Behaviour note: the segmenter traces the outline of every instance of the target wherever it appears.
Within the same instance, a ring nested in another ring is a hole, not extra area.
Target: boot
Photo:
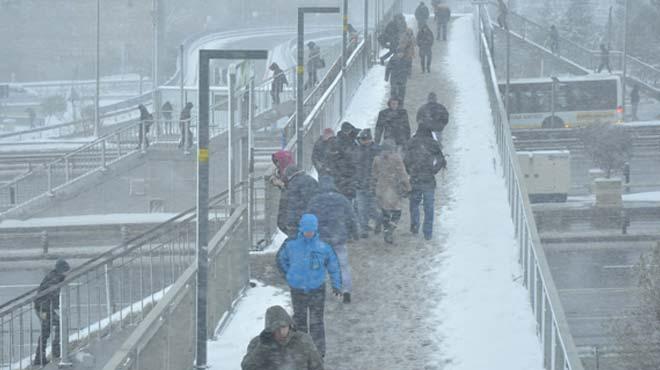
[[[346,293],[343,294],[343,303],[346,304],[351,303],[351,293],[346,292]]]

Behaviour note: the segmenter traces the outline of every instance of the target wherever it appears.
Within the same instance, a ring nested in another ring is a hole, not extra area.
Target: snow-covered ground
[[[493,169],[492,158],[497,157],[495,136],[484,76],[477,55],[471,17],[467,16],[455,20],[450,36],[447,66],[457,92],[453,115],[456,124],[450,128],[445,143],[450,154],[447,173],[451,194],[446,195],[447,200],[438,212],[437,226],[441,230],[435,235],[447,237],[437,242],[445,247],[443,263],[437,270],[436,283],[440,285],[444,296],[437,310],[443,336],[441,357],[447,361],[446,369],[518,369],[523,370],[542,369],[540,344],[535,334],[535,324],[530,306],[526,297],[526,289],[514,279],[520,275],[513,224],[510,217],[505,185],[500,168]]]

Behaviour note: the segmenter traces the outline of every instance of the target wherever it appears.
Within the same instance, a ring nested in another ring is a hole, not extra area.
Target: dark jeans
[[[141,148],[143,144],[143,140],[144,138],[144,144],[145,148],[149,146],[148,133],[149,132],[148,128],[144,130],[143,130],[142,123],[139,127],[139,131],[138,136],[139,134],[138,141],[138,148]],[[143,137],[143,132],[145,136]]]
[[[442,36],[442,39],[444,41],[448,40],[447,39],[447,23],[445,22],[438,22],[437,25],[437,38],[435,39],[440,40]]]
[[[405,98],[406,90],[406,81],[401,82],[397,82],[391,81],[391,94],[390,94],[392,98],[398,98],[400,101],[400,105],[403,106]]]
[[[189,127],[186,127],[186,125],[184,122],[180,122],[179,125],[181,137],[179,142],[178,147],[181,148],[184,146],[184,135],[185,137],[185,142],[186,148],[190,148],[192,145],[193,138],[193,134]]]
[[[432,51],[431,49],[425,50],[420,49],[419,56],[420,54],[420,60],[422,71],[430,72],[430,68],[432,59]]]
[[[357,204],[358,212],[358,217],[362,233],[368,232],[368,225],[370,220],[375,220],[377,225],[382,222],[381,214],[378,209],[375,195],[373,192],[366,190],[357,190],[356,195]]]
[[[419,228],[420,220],[420,215],[419,206],[423,201],[424,219],[422,230],[424,235],[427,239],[431,238],[432,234],[434,215],[434,189],[428,190],[417,189],[413,188],[410,197],[410,203],[411,231],[415,232]]]
[[[271,94],[273,106],[274,105],[280,104],[280,91],[276,90],[271,90],[270,94]]]
[[[51,345],[51,353],[53,358],[60,358],[60,316],[55,312],[45,312],[40,315],[40,311],[36,311],[36,312],[41,324],[41,333],[38,339],[34,363],[37,365],[45,365],[47,361],[46,358],[46,346],[51,333],[51,327],[54,333],[53,339]]]
[[[601,62],[597,70],[598,73],[600,73],[603,68],[606,67],[609,73],[611,73],[611,69],[610,65],[609,60],[605,61],[601,61]]]
[[[324,285],[318,289],[306,293],[301,290],[291,288],[291,294],[292,304],[294,312],[293,319],[297,329],[301,331],[309,333],[321,356],[324,357],[326,348],[325,341],[324,318],[325,290]],[[308,312],[309,314],[309,327],[308,324]]]

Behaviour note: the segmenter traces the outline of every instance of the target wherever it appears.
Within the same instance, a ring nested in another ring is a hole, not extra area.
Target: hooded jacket
[[[323,362],[309,334],[297,331],[293,325],[293,321],[286,311],[280,306],[272,306],[266,311],[265,328],[258,336],[252,339],[248,346],[247,352],[242,361],[241,366],[242,370],[323,370]],[[283,344],[278,343],[271,334],[280,327],[286,325],[290,326],[289,336]]]
[[[433,130],[431,131],[441,132],[446,126],[448,124],[449,114],[445,106],[435,101],[429,101],[418,109],[416,117],[417,124],[424,124]]]
[[[287,226],[296,226],[303,215],[309,201],[318,191],[318,184],[316,180],[294,165],[291,165],[284,171],[287,179],[286,195],[287,201]],[[295,234],[290,236],[295,236]]]
[[[336,163],[336,169],[333,175],[336,186],[339,192],[348,198],[352,198],[355,196],[356,184],[356,167],[355,158],[357,147],[356,138],[360,131],[350,123],[344,122],[341,127],[341,130],[337,133],[335,145],[337,154]]]
[[[400,107],[396,110],[389,108],[380,111],[378,115],[375,132],[375,142],[381,144],[386,140],[390,139],[394,141],[397,146],[404,146],[410,138],[410,132],[411,132],[407,110]]]
[[[374,159],[372,175],[377,202],[380,208],[386,210],[401,210],[401,200],[403,196],[411,191],[411,186],[401,156],[392,148],[388,150],[385,150]],[[385,145],[386,149],[389,146]]]
[[[406,170],[410,176],[410,183],[413,189],[424,190],[433,190],[436,186],[435,176],[441,169],[446,167],[446,161],[442,152],[440,144],[433,138],[431,130],[424,125],[420,125],[414,136],[407,144],[404,160]]]
[[[59,284],[65,280],[65,272],[69,271],[70,267],[66,261],[62,259],[58,259],[55,264],[55,268],[48,273],[41,282],[38,288],[38,293],[37,291],[38,298],[35,299],[34,304],[35,310],[41,313],[45,313],[50,314],[52,310],[56,310],[59,309],[59,304],[60,288],[57,289],[44,295],[39,296],[41,292],[43,292]]]
[[[332,177],[323,176],[319,178],[320,192],[310,200],[306,213],[314,214],[318,218],[320,239],[332,245],[338,245],[345,244],[351,235],[355,235],[357,231],[356,217],[351,204],[347,198],[338,192]]]
[[[285,274],[288,285],[292,288],[307,292],[321,288],[325,284],[326,272],[330,275],[332,286],[337,289],[341,289],[341,278],[339,265],[337,257],[333,249],[319,238],[318,218],[312,214],[305,214],[301,218],[298,228],[297,238],[286,242],[283,248],[281,248],[276,257],[280,270]],[[314,231],[314,235],[311,239],[305,238],[304,232]]]

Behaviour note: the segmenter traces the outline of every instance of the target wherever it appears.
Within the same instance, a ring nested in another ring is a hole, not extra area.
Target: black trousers
[[[600,73],[603,68],[606,67],[609,73],[611,73],[611,69],[610,65],[609,60],[605,61],[601,61],[601,62],[597,70],[598,73]]]
[[[190,148],[192,145],[193,138],[193,134],[189,127],[187,128],[185,122],[181,121],[179,123],[180,133],[181,135],[180,140],[178,146],[180,148],[184,147],[184,143],[186,147],[186,148]],[[184,135],[185,137],[185,144],[184,141]],[[187,134],[185,136],[184,133],[185,133]],[[187,133],[186,133],[186,129],[187,129]]]
[[[429,49],[421,49],[421,47],[419,51],[421,67],[423,72],[430,72],[430,68],[432,60],[432,51],[429,47]]]
[[[443,42],[447,40],[447,22],[438,22],[437,25],[437,38],[435,39],[439,40],[442,38]]]
[[[321,356],[324,357],[326,348],[325,341],[324,316],[325,294],[325,285],[320,288],[306,293],[304,291],[291,288],[291,296],[294,313],[293,319],[297,329],[309,333]]]
[[[391,89],[391,94],[390,94],[392,98],[398,98],[400,101],[400,106],[404,105],[406,90],[406,81],[400,82],[401,81],[394,82],[390,81]]]
[[[46,346],[51,333],[51,328],[54,333],[51,345],[51,353],[53,358],[60,358],[60,317],[56,312],[52,311],[42,312],[37,310],[36,312],[41,324],[41,333],[38,340],[34,363],[38,365],[46,365]]]

